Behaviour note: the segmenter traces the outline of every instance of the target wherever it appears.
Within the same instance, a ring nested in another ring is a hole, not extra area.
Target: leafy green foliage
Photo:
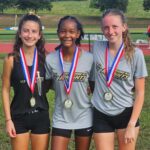
[[[128,2],[128,0],[92,0],[90,5],[91,7],[100,8],[100,11],[104,11],[104,10],[112,8],[116,8],[122,10],[124,12],[128,11],[127,10]]]
[[[42,10],[45,9],[49,11],[51,10],[52,6],[50,0],[19,0],[17,1],[18,9],[24,10],[28,9],[26,10],[34,10],[35,12],[36,14],[38,10]]]
[[[0,12],[3,13],[5,9],[9,8],[11,3],[11,0],[0,0]]]
[[[150,0],[144,0],[143,2],[143,6],[145,11],[149,11],[150,9]]]

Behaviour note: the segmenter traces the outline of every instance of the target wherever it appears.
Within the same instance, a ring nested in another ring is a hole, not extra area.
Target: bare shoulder
[[[2,76],[5,77],[10,75],[13,67],[13,62],[14,56],[9,56],[5,57],[3,65],[3,72]]]
[[[6,58],[5,56],[4,62],[4,66],[6,66],[10,68],[14,67],[13,66],[13,62],[14,56],[7,56]]]

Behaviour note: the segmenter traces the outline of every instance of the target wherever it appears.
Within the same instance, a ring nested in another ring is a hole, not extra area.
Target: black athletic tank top
[[[40,72],[40,76],[43,78],[42,83],[42,93],[41,97],[38,93],[38,89],[37,84],[36,82],[35,85],[34,94],[33,95],[36,100],[36,105],[33,107],[30,106],[30,100],[32,96],[31,90],[30,89],[25,79],[25,78],[22,67],[20,61],[21,60],[17,61],[14,58],[13,68],[11,76],[11,87],[12,85],[14,92],[14,96],[11,105],[11,114],[14,115],[19,114],[23,114],[27,112],[31,111],[37,108],[40,109],[44,110],[48,110],[49,106],[48,107],[48,102],[46,96],[46,91],[44,86],[45,76],[45,71],[44,64],[40,63],[40,58],[38,58],[38,71]],[[30,75],[31,77],[32,67],[32,66],[28,66]]]

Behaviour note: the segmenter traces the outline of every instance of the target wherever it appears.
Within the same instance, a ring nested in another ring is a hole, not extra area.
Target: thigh
[[[136,144],[137,138],[139,131],[139,127],[135,127],[135,140],[131,143],[129,143],[125,144],[124,133],[125,133],[125,129],[121,129],[117,130],[117,134],[118,142],[119,150],[135,150],[135,146]]]
[[[31,140],[32,150],[48,150],[49,142],[49,134],[31,134]]]
[[[75,144],[76,150],[89,150],[91,139],[93,132],[93,127],[87,127],[89,128],[77,129],[75,131]]]
[[[72,130],[58,128],[54,128],[53,126],[52,130],[52,134],[51,145],[51,150],[67,150],[68,148],[69,141],[71,136]]]
[[[12,150],[21,150],[19,149],[24,150],[28,150],[29,142],[30,134],[28,133],[25,133],[21,134],[16,134],[18,135],[14,138],[11,138],[11,140]]]
[[[97,150],[114,150],[114,141],[115,133],[114,132],[111,132],[107,133],[94,133],[94,136],[93,136],[96,149]]]
[[[61,136],[52,136],[51,143],[51,150],[68,150],[68,146],[70,138],[65,137]]]
[[[91,136],[75,136],[75,144],[76,150],[89,150],[90,145],[91,141]]]

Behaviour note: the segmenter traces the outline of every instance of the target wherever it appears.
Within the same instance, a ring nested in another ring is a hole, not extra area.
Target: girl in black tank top
[[[49,112],[48,111],[49,108],[48,103],[46,96],[46,91],[45,70],[44,66],[45,60],[45,50],[44,46],[45,42],[43,37],[42,28],[42,24],[38,16],[31,14],[25,14],[20,21],[16,35],[16,39],[14,44],[13,53],[9,54],[7,58],[5,59],[4,64],[2,78],[2,95],[6,124],[6,130],[11,139],[11,145],[13,150],[22,149],[28,149],[28,141],[31,140],[31,148],[38,150],[47,150],[48,148],[50,128]],[[12,100],[11,105],[9,104],[10,100],[10,87],[12,86],[14,91],[14,95]]]

